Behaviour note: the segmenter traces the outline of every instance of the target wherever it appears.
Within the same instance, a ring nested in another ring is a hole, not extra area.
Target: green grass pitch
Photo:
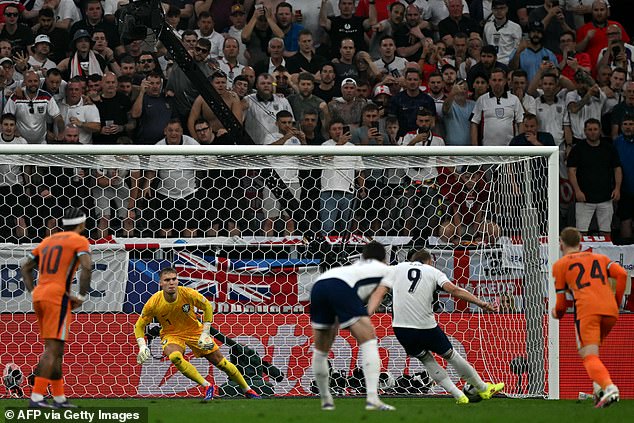
[[[149,423],[253,423],[260,422],[283,423],[297,422],[306,423],[353,423],[358,422],[367,423],[418,422],[422,423],[497,422],[511,423],[520,422],[538,423],[542,422],[573,423],[591,422],[602,423],[618,423],[631,421],[634,414],[634,401],[626,400],[605,409],[594,409],[591,402],[510,399],[499,398],[458,407],[450,398],[384,398],[385,402],[395,406],[398,410],[391,412],[364,411],[364,398],[335,398],[336,410],[328,412],[321,411],[318,398],[280,398],[259,400],[235,399],[217,399],[207,403],[194,399],[161,399],[73,399],[75,404],[85,407],[147,407],[149,411]],[[1,407],[23,407],[27,405],[27,400],[0,400]]]

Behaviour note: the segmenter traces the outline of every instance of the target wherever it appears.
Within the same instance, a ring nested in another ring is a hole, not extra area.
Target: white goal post
[[[509,301],[500,314],[481,313],[440,294],[437,304],[438,319],[457,351],[469,359],[484,378],[505,380],[508,396],[559,399],[559,324],[548,312],[556,297],[549,266],[559,258],[559,148],[551,147],[270,146],[42,145],[3,145],[0,151],[0,170],[17,173],[25,191],[24,203],[0,231],[0,266],[2,281],[0,300],[0,357],[11,357],[27,376],[32,372],[41,351],[25,341],[37,337],[37,326],[17,270],[18,263],[48,231],[41,229],[62,205],[42,197],[42,191],[68,194],[60,185],[76,178],[83,186],[72,194],[91,215],[90,237],[98,241],[92,250],[96,265],[91,299],[76,313],[66,357],[66,382],[70,396],[101,397],[192,395],[198,388],[182,376],[169,372],[158,342],[150,343],[155,360],[142,368],[134,361],[132,326],[145,300],[156,290],[156,270],[169,264],[177,267],[182,284],[196,288],[213,301],[222,354],[233,359],[255,387],[266,395],[309,395],[314,393],[310,365],[309,289],[319,271],[352,260],[364,243],[373,238],[388,246],[392,263],[403,261],[412,248],[429,248],[440,268],[456,283],[493,302]],[[447,394],[429,381],[420,362],[406,357],[390,330],[389,297],[381,314],[374,317],[383,363],[382,389],[384,394],[411,395]],[[335,342],[332,364],[334,390],[343,396],[362,392],[356,368],[357,348],[352,339],[344,333]],[[232,395],[235,389],[222,373],[201,359],[191,359],[203,376],[222,385],[224,394]],[[124,190],[123,206],[116,206],[117,189],[105,190],[116,181]],[[27,236],[16,236],[11,225],[27,224]],[[194,192],[185,180],[195,178]],[[177,192],[197,202],[184,202]],[[2,210],[14,210],[5,200]],[[141,181],[152,179],[145,191]]]

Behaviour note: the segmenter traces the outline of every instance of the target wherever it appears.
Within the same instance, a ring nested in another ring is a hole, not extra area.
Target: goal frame
[[[4,145],[1,151],[2,155],[30,155],[62,155],[71,156],[78,155],[107,156],[122,155],[161,155],[170,156],[175,155],[218,156],[314,156],[337,155],[343,156],[428,157],[472,156],[477,157],[491,157],[494,164],[494,157],[545,157],[547,165],[547,213],[548,217],[547,242],[548,264],[552,265],[559,257],[559,218],[558,214],[560,149],[556,147],[478,147],[468,146],[464,147],[452,146],[439,147],[383,146],[264,146],[239,145],[221,146],[207,145],[193,146],[187,145],[181,146],[91,145],[40,144],[36,145],[12,145]],[[548,352],[547,399],[559,399],[559,322],[548,313],[547,346]],[[548,278],[548,301],[550,305],[554,304],[556,298],[553,278],[549,271]],[[223,164],[218,160],[218,168],[223,168]]]

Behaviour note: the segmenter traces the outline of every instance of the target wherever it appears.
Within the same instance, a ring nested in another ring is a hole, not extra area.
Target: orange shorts
[[[575,324],[577,340],[577,345],[578,349],[582,348],[589,345],[595,345],[600,346],[603,340],[610,332],[617,320],[617,316],[599,315],[590,315],[579,320],[575,320]]]
[[[65,341],[69,332],[69,328],[71,320],[71,311],[70,302],[65,296],[62,301],[62,305],[60,305],[45,301],[37,301],[32,304],[34,308],[40,330],[40,334],[43,339],[55,339]]]

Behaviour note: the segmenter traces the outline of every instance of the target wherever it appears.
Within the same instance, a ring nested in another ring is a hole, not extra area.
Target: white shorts
[[[265,185],[262,192],[262,211],[264,212],[265,218],[271,219],[276,218],[280,216],[280,204],[278,200],[268,187]],[[299,182],[294,182],[292,183],[285,183],[288,187],[295,199],[300,200],[301,188]],[[284,213],[285,217],[289,214]]]
[[[588,231],[592,218],[596,211],[598,227],[601,232],[611,232],[611,225],[614,211],[612,199],[601,203],[584,203],[578,202],[575,204],[576,226],[579,231],[584,232]]]

